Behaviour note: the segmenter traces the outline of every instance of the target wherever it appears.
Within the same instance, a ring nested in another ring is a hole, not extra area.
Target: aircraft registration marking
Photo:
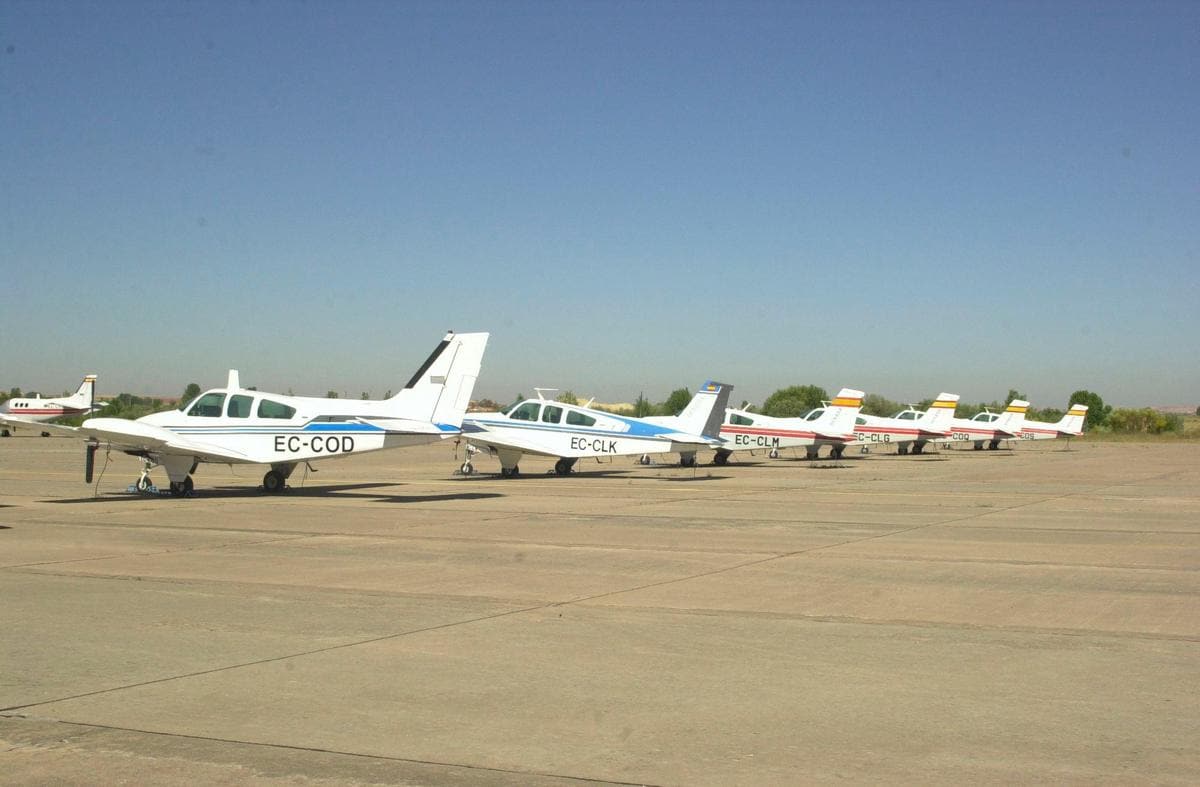
[[[591,439],[576,436],[572,436],[570,442],[571,450],[580,451],[592,451],[598,453],[610,453],[615,454],[617,451],[616,444],[616,440],[608,440],[595,438]]]
[[[308,450],[314,453],[342,453],[353,452],[355,445],[354,438],[350,436],[324,435],[315,435],[307,440],[295,435],[290,436],[276,435],[274,439],[274,449],[276,453],[297,453],[303,450]]]

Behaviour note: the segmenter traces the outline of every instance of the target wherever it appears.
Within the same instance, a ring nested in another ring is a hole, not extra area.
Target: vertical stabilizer
[[[948,433],[951,428],[956,408],[960,397],[956,394],[941,392],[919,421],[921,429],[929,432]]]
[[[76,400],[85,405],[90,405],[94,403],[95,393],[95,384],[98,376],[94,374],[89,374],[84,377],[78,390],[72,395],[71,399]]]
[[[1060,432],[1075,436],[1081,435],[1083,432],[1088,406],[1079,404],[1073,404],[1069,409],[1068,413],[1062,417],[1056,425],[1056,429]]]
[[[1014,435],[1019,433],[1023,427],[1027,411],[1029,407],[1029,402],[1015,399],[1008,404],[1005,410],[993,424],[994,428]]]
[[[676,418],[675,425],[679,431],[706,437],[718,437],[724,415],[733,386],[725,383],[707,381],[696,393],[685,408]]]
[[[426,421],[453,428],[460,427],[477,379],[489,333],[455,334],[451,331],[443,339],[400,392],[389,400],[389,415],[413,420]]]
[[[825,435],[851,435],[854,430],[857,418],[862,407],[864,392],[843,387],[825,409],[823,413],[810,424],[813,430]]]

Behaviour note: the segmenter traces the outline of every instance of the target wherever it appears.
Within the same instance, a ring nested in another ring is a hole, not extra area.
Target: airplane
[[[1088,406],[1079,404],[1073,404],[1067,413],[1057,423],[1051,423],[1035,421],[1024,421],[1019,437],[1024,440],[1037,440],[1054,439],[1060,436],[1068,438],[1082,436]]]
[[[639,418],[614,414],[577,405],[545,400],[538,390],[538,399],[527,399],[504,412],[469,414],[463,422],[463,437],[467,442],[468,456],[459,469],[463,475],[471,475],[475,470],[470,456],[483,449],[499,458],[501,466],[500,475],[506,478],[520,476],[519,461],[526,454],[556,458],[554,470],[558,475],[569,475],[579,458],[679,452],[682,466],[694,466],[696,451],[701,448],[718,448],[725,443],[719,436],[721,417],[732,389],[731,385],[709,381],[702,386],[679,415]]]
[[[921,454],[929,443],[948,436],[951,421],[959,399],[958,395],[943,392],[939,394],[928,410],[924,411],[908,408],[891,417],[886,417],[858,414],[854,429],[855,439],[845,445],[863,447],[882,444],[896,444],[898,454],[905,455],[911,450],[915,454]],[[825,407],[815,409],[805,416],[806,420],[815,420],[823,415]],[[814,452],[809,458],[815,458]]]
[[[717,448],[713,460],[715,465],[725,465],[733,451],[768,449],[770,458],[778,458],[780,448],[805,447],[809,458],[815,458],[821,446],[830,445],[833,458],[840,458],[846,444],[854,440],[854,429],[864,395],[862,391],[843,388],[826,408],[821,408],[816,417],[774,417],[735,408],[726,408],[725,423],[721,426],[720,435],[726,439],[726,447]]]
[[[998,448],[1002,440],[1019,438],[1025,422],[1025,415],[1029,405],[1027,401],[1014,399],[1007,406],[1004,413],[981,412],[969,419],[957,418],[952,419],[949,440],[940,441],[947,444],[954,442],[972,442],[975,450],[982,450],[986,442],[990,451]]]
[[[95,402],[95,384],[97,377],[94,373],[84,377],[78,390],[70,396],[51,398],[42,398],[38,395],[31,397],[18,397],[10,399],[0,405],[0,418],[4,418],[2,436],[8,437],[11,429],[39,424],[59,417],[89,414],[103,408],[104,404]]]
[[[151,491],[149,471],[161,464],[170,479],[170,493],[177,497],[189,496],[194,488],[192,475],[201,463],[271,465],[261,484],[266,493],[282,493],[293,470],[302,463],[428,443],[459,434],[462,420],[478,375],[488,333],[449,333],[445,336],[400,392],[386,400],[357,400],[291,396],[241,388],[237,370],[230,370],[226,387],[206,391],[177,410],[154,413],[132,421],[118,418],[90,418],[79,427],[53,426],[54,431],[87,440],[85,480],[91,484],[95,452],[101,447],[143,458],[143,471],[135,486],[138,491]]]

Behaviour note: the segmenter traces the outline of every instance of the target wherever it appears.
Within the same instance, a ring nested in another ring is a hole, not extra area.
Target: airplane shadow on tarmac
[[[371,500],[384,503],[420,503],[482,499],[502,497],[501,493],[473,492],[446,494],[400,495],[366,491],[393,488],[400,485],[392,483],[357,483],[349,484],[309,485],[301,487],[289,487],[281,494],[271,495],[264,493],[261,487],[242,487],[222,486],[197,489],[189,500],[208,500],[318,498],[338,499],[345,498]],[[173,498],[169,493],[153,495],[121,492],[82,498],[49,500],[44,502],[67,504],[79,504],[122,501],[139,502],[156,501]]]

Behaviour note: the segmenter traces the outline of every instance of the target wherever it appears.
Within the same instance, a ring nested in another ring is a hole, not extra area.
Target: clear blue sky
[[[846,385],[910,401],[948,390],[976,402],[1019,387],[1039,406],[1063,406],[1071,390],[1088,387],[1116,404],[1198,403],[1200,386],[1200,2],[457,3],[343,2],[44,3],[3,0],[0,12],[0,387],[72,389],[83,372],[98,372],[102,392],[176,393],[189,381],[219,386],[230,366],[262,388],[310,393],[397,389],[447,329],[493,332],[477,394],[503,400],[541,384],[620,401],[722,378],[753,402],[788,384]]]

